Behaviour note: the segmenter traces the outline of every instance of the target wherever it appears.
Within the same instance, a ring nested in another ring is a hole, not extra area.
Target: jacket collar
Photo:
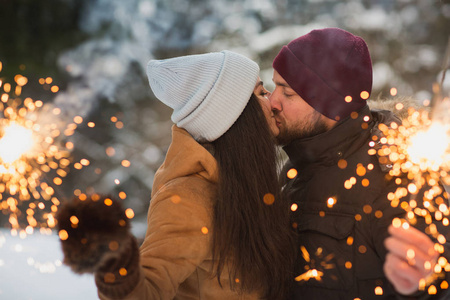
[[[153,184],[152,196],[164,185],[173,180],[179,178],[191,176],[196,176],[213,183],[218,183],[218,168],[217,163],[214,157],[205,147],[197,142],[186,130],[173,125],[172,128],[172,141],[167,152],[165,160],[156,173]]]
[[[374,125],[373,116],[367,104],[364,108],[357,112],[357,118],[350,116],[340,122],[330,130],[321,134],[308,138],[295,140],[288,145],[284,146],[283,149],[287,154],[294,166],[301,169],[310,164],[318,163],[326,165],[336,164],[342,158],[347,157],[359,149],[367,140],[370,136],[371,130]]]

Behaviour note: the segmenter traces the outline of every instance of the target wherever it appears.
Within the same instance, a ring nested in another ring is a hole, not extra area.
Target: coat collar
[[[152,196],[164,185],[170,181],[179,178],[191,176],[195,176],[214,183],[218,183],[218,168],[216,160],[210,152],[202,145],[197,142],[186,130],[173,125],[172,128],[172,141],[167,152],[165,160],[156,173],[153,184]]]
[[[283,148],[294,166],[301,169],[310,164],[318,163],[326,165],[336,164],[341,159],[347,157],[359,149],[363,144],[367,142],[375,123],[371,111],[367,105],[364,108],[357,112],[357,116],[350,116],[340,122],[330,130],[319,135],[304,139],[295,140]]]

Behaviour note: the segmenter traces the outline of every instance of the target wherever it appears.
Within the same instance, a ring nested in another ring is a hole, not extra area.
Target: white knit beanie
[[[226,132],[238,118],[246,106],[255,86],[259,72],[259,66],[251,60],[239,54],[226,50],[221,52],[184,56],[161,60],[151,60],[147,67],[147,74],[152,91],[159,100],[174,110],[171,119],[177,126],[185,129],[198,141],[214,141]]]

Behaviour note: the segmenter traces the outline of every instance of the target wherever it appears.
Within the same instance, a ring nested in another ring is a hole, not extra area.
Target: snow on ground
[[[17,236],[11,236],[10,231],[6,229],[0,229],[0,299],[5,300],[51,300],[55,299],[74,300],[94,300],[98,298],[93,276],[91,275],[77,275],[70,271],[68,267],[62,264],[63,255],[60,246],[57,234],[43,235],[37,232],[22,239]]]

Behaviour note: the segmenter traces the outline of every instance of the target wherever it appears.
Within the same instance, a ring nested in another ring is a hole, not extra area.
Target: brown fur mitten
[[[58,222],[57,228],[60,235],[62,248],[64,256],[64,264],[70,266],[73,271],[80,274],[85,273],[93,273],[107,264],[111,264],[115,260],[122,260],[122,255],[127,255],[125,249],[131,249],[130,243],[136,242],[130,231],[130,224],[121,203],[109,197],[94,195],[85,200],[75,198],[62,204],[57,213],[56,218]]]

